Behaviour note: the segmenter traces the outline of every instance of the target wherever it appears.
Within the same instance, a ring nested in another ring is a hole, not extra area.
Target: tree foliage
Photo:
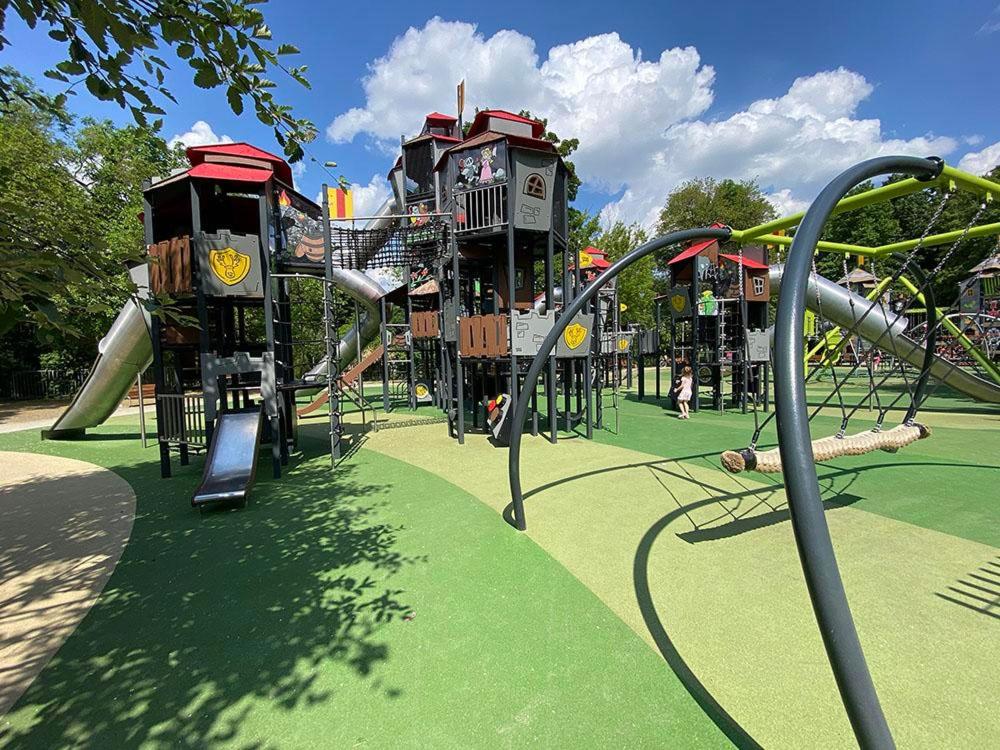
[[[290,107],[274,99],[275,82],[266,76],[277,69],[307,88],[306,66],[287,66],[284,59],[299,52],[292,44],[275,44],[257,0],[83,0],[7,0],[0,3],[0,51],[10,46],[3,34],[6,11],[13,11],[32,29],[46,29],[49,37],[65,45],[67,57],[44,75],[67,86],[64,91],[52,99],[19,86],[17,77],[0,71],[0,105],[9,106],[17,100],[57,112],[81,85],[94,97],[130,111],[137,125],[158,130],[164,112],[153,97],[177,103],[166,83],[170,65],[162,56],[168,48],[192,69],[194,83],[202,89],[224,88],[227,101],[234,114],[241,115],[248,101],[262,123],[273,128],[275,137],[291,161],[303,158],[302,144],[315,138],[316,128],[309,120],[295,118]]]
[[[618,301],[627,308],[620,313],[620,320],[624,323],[652,327],[654,323],[653,308],[653,300],[655,295],[654,278],[656,260],[651,254],[632,264],[617,277]],[[648,236],[645,230],[637,224],[627,225],[622,222],[617,222],[598,236],[595,245],[605,252],[608,260],[613,261],[618,260],[632,250],[648,241]]]
[[[136,126],[117,128],[107,122],[85,121],[77,128],[63,109],[53,102],[41,110],[29,104],[40,96],[36,90],[31,97],[12,103],[0,117],[0,332],[20,343],[15,349],[23,366],[36,366],[39,347],[60,352],[58,359],[78,363],[91,360],[95,341],[102,336],[119,308],[133,290],[124,263],[140,260],[143,247],[141,181],[185,163],[182,151],[168,149],[166,143],[147,128]]]
[[[669,194],[665,206],[660,213],[657,230],[660,234],[685,229],[703,227],[718,222],[737,228],[747,228],[776,218],[775,210],[755,180],[736,181],[731,179],[696,178],[683,183]]]
[[[963,230],[975,218],[978,225],[1000,222],[1000,207],[989,203],[981,211],[981,198],[964,191],[954,192],[945,203],[936,221],[931,222],[941,206],[942,196],[937,189],[928,189],[886,202],[879,202],[831,217],[822,238],[837,242],[874,247],[907,240],[915,240],[926,233],[933,234]],[[958,282],[968,276],[968,269],[998,251],[997,237],[967,239],[952,252],[953,243],[931,247],[923,247],[914,253],[915,260],[926,273],[933,274],[932,282],[939,305],[946,307],[955,303],[958,292]],[[817,256],[817,272],[835,280],[860,263],[856,256],[822,253]],[[899,267],[901,259],[890,257],[864,263],[866,268],[880,278],[890,274]],[[852,195],[864,193],[876,187],[872,182],[866,182],[851,191]],[[984,176],[1000,183],[1000,166]],[[906,178],[900,176],[891,176],[889,184]],[[907,251],[901,254],[907,258],[911,253]]]

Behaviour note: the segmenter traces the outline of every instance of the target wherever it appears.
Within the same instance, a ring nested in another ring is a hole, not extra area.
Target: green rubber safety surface
[[[293,464],[282,481],[271,481],[266,451],[260,454],[259,477],[246,510],[198,512],[187,503],[200,477],[202,458],[175,469],[174,479],[160,480],[155,448],[141,450],[133,426],[116,421],[78,442],[40,442],[36,431],[0,436],[2,449],[66,455],[110,467],[128,481],[138,495],[135,525],[122,559],[95,606],[8,715],[0,718],[0,746],[39,748],[84,747],[448,747],[727,746],[728,742],[659,657],[588,589],[530,539],[513,531],[475,497],[424,470],[363,448],[331,474],[321,440],[304,446],[316,457]]]
[[[521,463],[529,536],[570,570],[656,650],[717,722],[720,711],[764,747],[850,746],[854,741],[834,683],[804,585],[780,477],[748,473],[733,476],[721,470],[717,456],[723,449],[745,445],[754,426],[751,415],[703,412],[685,422],[654,404],[623,402],[620,436],[596,429],[594,442],[575,434],[553,446],[541,437],[523,439]],[[978,586],[1000,592],[1000,551],[993,535],[1000,517],[992,487],[999,473],[984,460],[1000,447],[992,416],[947,412],[960,427],[942,426],[942,417],[927,413],[935,435],[894,454],[876,453],[819,466],[831,532],[859,632],[890,723],[901,747],[982,746],[1000,730],[993,704],[1000,680],[984,654],[994,652],[1000,612]],[[491,447],[481,435],[469,435],[461,447],[438,429],[422,427],[409,434],[388,430],[371,437],[369,447],[444,476],[499,512],[507,511],[507,451]],[[837,429],[839,420],[824,416],[815,423],[817,436]],[[956,484],[978,488],[978,495],[952,502]],[[979,529],[976,513],[990,520],[989,529]],[[872,424],[857,416],[856,430]]]
[[[981,405],[938,387],[916,418],[933,429],[930,437],[912,444],[893,454],[878,452],[862,456],[840,458],[816,468],[825,500],[847,493],[858,500],[852,507],[1000,548],[1000,406]],[[724,450],[745,448],[753,433],[753,416],[729,410],[721,414],[705,407],[687,421],[677,420],[666,399],[654,402],[650,378],[647,379],[647,401],[639,403],[634,390],[620,400],[623,428],[617,436],[606,430],[595,431],[594,438],[599,442],[720,468],[719,455]],[[811,423],[813,439],[836,434],[841,424],[839,407],[833,399]],[[851,434],[872,428],[877,413],[862,407],[851,417],[847,432]],[[831,382],[811,384],[807,392],[814,408],[820,406],[831,390]],[[774,420],[763,432],[759,448],[768,449],[777,444]],[[886,417],[885,426],[897,425],[905,413],[906,398]],[[748,474],[753,480],[781,484],[781,475]],[[844,401],[855,405],[867,391],[858,388]]]

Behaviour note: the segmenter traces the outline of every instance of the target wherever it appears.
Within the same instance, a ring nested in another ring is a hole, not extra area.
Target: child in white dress
[[[689,419],[689,402],[692,396],[693,382],[693,372],[691,366],[685,366],[681,374],[680,383],[675,389],[677,397],[678,406],[681,412],[678,416],[679,419]]]

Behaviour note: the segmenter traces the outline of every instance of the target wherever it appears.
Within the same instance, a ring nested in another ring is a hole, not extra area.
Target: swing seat
[[[831,436],[813,440],[811,444],[814,461],[820,463],[844,456],[863,455],[878,450],[893,453],[917,440],[929,437],[932,431],[927,426],[919,423],[902,424],[885,431],[868,430],[860,433],[841,437]],[[782,471],[782,467],[779,448],[775,448],[765,451],[758,451],[748,448],[738,451],[726,451],[721,454],[721,462],[724,468],[731,473],[740,473],[744,471],[756,471],[762,473],[777,473]]]

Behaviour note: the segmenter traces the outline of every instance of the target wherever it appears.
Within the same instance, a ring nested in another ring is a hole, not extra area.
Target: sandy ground
[[[69,401],[25,401],[23,402],[6,402],[0,403],[0,433],[12,432],[20,430],[37,428],[41,429],[51,426],[67,407]],[[137,415],[139,411],[138,406],[122,406],[115,412],[113,416]],[[155,411],[155,405],[147,403],[145,410],[148,416]]]
[[[43,455],[0,451],[0,464],[4,469],[0,482],[0,717],[12,706],[94,604],[115,567],[129,537],[135,515],[135,495],[126,481],[111,471],[77,460]]]

